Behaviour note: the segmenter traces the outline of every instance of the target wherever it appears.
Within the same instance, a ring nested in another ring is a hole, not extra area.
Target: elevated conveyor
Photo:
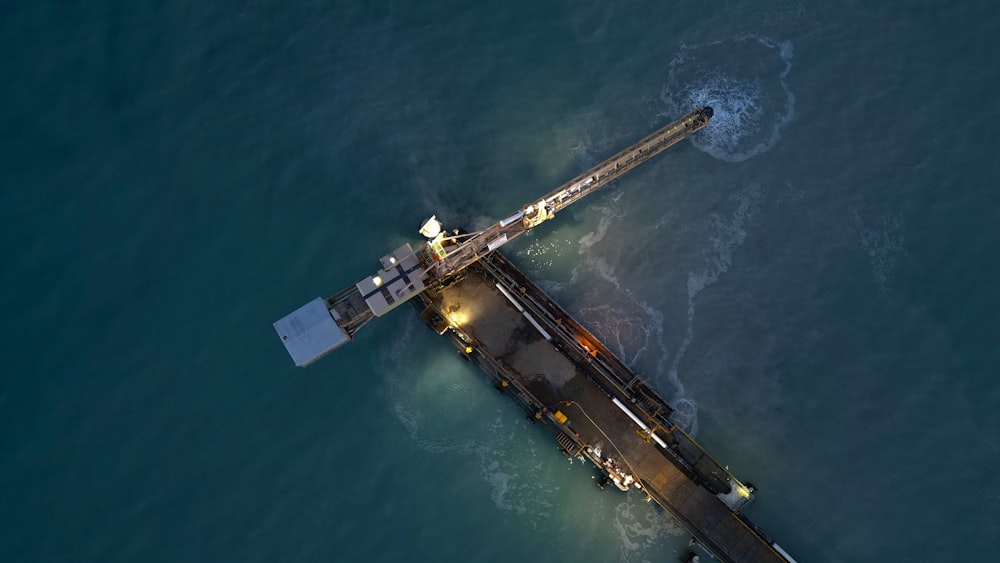
[[[414,251],[409,244],[382,258],[383,269],[328,298],[325,302],[332,320],[340,330],[330,330],[327,322],[317,322],[315,300],[273,324],[296,365],[305,366],[349,341],[361,327],[417,295],[429,287],[440,287],[452,282],[467,267],[601,187],[619,178],[634,168],[708,125],[714,110],[707,106],[691,111],[586,171],[483,231],[465,235],[445,236],[433,217],[421,231],[429,240]]]

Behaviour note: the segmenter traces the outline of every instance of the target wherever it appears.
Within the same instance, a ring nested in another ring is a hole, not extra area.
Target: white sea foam
[[[687,287],[688,292],[687,321],[685,336],[672,360],[670,367],[667,373],[668,379],[676,388],[683,390],[683,385],[678,374],[679,365],[694,336],[695,306],[696,297],[707,287],[717,282],[720,276],[730,269],[734,252],[744,242],[746,235],[746,224],[758,214],[763,193],[759,186],[751,185],[744,191],[734,196],[737,206],[731,217],[724,219],[716,213],[711,217],[713,231],[711,237],[711,251],[705,253],[703,267],[689,272]],[[683,397],[675,402],[677,422],[687,429],[693,435],[697,433],[697,403]]]
[[[596,243],[601,241],[606,236],[608,228],[612,218],[612,214],[608,213],[604,213],[600,218],[597,229],[595,232],[588,233],[579,239],[579,253],[583,254]]]
[[[662,317],[657,313],[651,314],[645,311],[624,313],[620,307],[603,304],[582,309],[582,314],[588,321],[588,326],[615,355],[628,365],[635,366],[648,352],[655,353],[650,349],[660,343],[658,339]]]
[[[698,403],[694,400],[690,398],[682,398],[673,402],[672,406],[675,410],[670,419],[692,436],[696,436],[698,432],[698,420],[697,416],[698,410]]]
[[[670,62],[667,81],[661,92],[661,99],[665,104],[667,117],[676,117],[694,107],[708,105],[713,107],[715,114],[709,125],[691,140],[695,146],[717,158],[733,162],[743,161],[769,150],[779,141],[781,128],[794,118],[795,98],[785,81],[792,67],[793,47],[791,41],[777,42],[758,35],[741,35],[729,39],[682,47],[680,53]]]
[[[586,281],[592,283],[591,274],[614,287],[614,298],[601,297],[598,304],[580,310],[588,325],[609,348],[630,367],[646,366],[645,379],[660,383],[664,375],[670,390],[668,396],[678,410],[675,420],[691,433],[697,433],[697,402],[686,396],[684,384],[679,374],[680,364],[694,336],[695,306],[697,296],[730,269],[735,251],[745,240],[747,226],[759,212],[764,193],[758,185],[751,185],[732,196],[735,208],[728,216],[712,215],[708,247],[701,254],[701,262],[689,271],[687,282],[687,322],[683,338],[672,355],[664,340],[664,314],[637,297],[618,271],[614,241],[606,241],[612,234],[611,225],[625,214],[617,200],[597,208],[601,215],[596,229],[580,238],[577,244],[582,262],[575,267],[570,281],[571,285]]]
[[[524,439],[529,423],[507,409],[492,404],[491,390],[477,373],[469,378],[463,362],[455,363],[455,357],[447,354],[426,356],[419,353],[416,332],[422,328],[412,315],[403,322],[402,337],[385,346],[385,353],[380,356],[378,371],[383,374],[395,413],[414,443],[423,450],[439,454],[472,456],[476,459],[482,479],[490,485],[490,497],[497,508],[523,516],[535,528],[545,527],[554,505],[555,488],[551,484],[533,477],[542,463],[558,462],[558,457]]]
[[[853,207],[849,209],[850,221],[854,228],[862,248],[867,255],[872,269],[873,280],[880,294],[884,297],[889,297],[891,277],[899,258],[905,254],[903,243],[904,222],[900,212],[891,212],[881,217],[881,226],[876,228],[866,226],[860,212]]]
[[[661,313],[636,297],[619,279],[616,266],[609,261],[603,250],[594,248],[608,233],[609,226],[613,220],[621,217],[622,213],[617,210],[618,202],[610,202],[612,205],[599,208],[601,215],[597,230],[581,237],[578,243],[579,252],[582,256],[582,262],[574,269],[570,284],[579,282],[581,269],[585,269],[614,287],[616,296],[625,297],[626,304],[609,304],[607,300],[581,311],[593,331],[612,351],[628,365],[634,368],[647,356],[659,353],[659,357],[652,361],[662,365],[668,354],[663,338],[663,317]]]
[[[687,533],[672,519],[663,517],[659,511],[646,509],[649,505],[639,501],[633,496],[617,505],[613,525],[621,541],[621,551],[622,561],[629,561],[633,559],[633,554],[641,556],[646,554],[661,541],[669,537],[680,537]]]

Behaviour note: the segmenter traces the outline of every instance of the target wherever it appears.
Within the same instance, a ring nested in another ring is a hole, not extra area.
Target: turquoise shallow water
[[[0,561],[119,561],[674,560],[688,540],[668,518],[639,499],[596,490],[588,467],[565,461],[550,441],[405,308],[363,330],[355,343],[306,370],[294,369],[269,324],[314,296],[330,294],[368,272],[433,212],[453,226],[482,227],[686,110],[708,102],[717,110],[710,128],[506,249],[509,255],[685,414],[687,425],[714,455],[761,489],[747,514],[801,561],[949,561],[988,558],[1000,537],[998,346],[997,126],[1000,120],[995,7],[928,2],[878,6],[773,0],[764,4],[552,1],[473,6],[455,2],[255,2],[235,6],[185,2],[30,3],[2,9],[0,189],[3,383],[0,392]]]

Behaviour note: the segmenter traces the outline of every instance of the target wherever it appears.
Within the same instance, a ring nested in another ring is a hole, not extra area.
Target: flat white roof
[[[335,348],[351,340],[346,331],[337,324],[327,307],[324,299],[316,298],[273,324],[286,349],[297,366],[304,367],[317,360]]]
[[[423,291],[425,287],[426,274],[411,246],[407,243],[397,249],[391,254],[382,258],[384,269],[378,271],[376,275],[364,278],[355,285],[374,315],[381,316]]]

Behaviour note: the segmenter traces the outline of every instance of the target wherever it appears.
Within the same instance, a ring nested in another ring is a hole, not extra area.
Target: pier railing
[[[540,288],[524,275],[502,253],[493,253],[477,264],[506,287],[537,318],[544,322],[547,330],[561,336],[552,343],[578,365],[593,383],[611,398],[617,398],[638,413],[669,447],[661,450],[676,461],[689,475],[716,493],[725,494],[740,481],[670,418],[674,411],[640,378],[629,369],[595,337],[560,307]],[[742,508],[753,496],[733,509]]]

